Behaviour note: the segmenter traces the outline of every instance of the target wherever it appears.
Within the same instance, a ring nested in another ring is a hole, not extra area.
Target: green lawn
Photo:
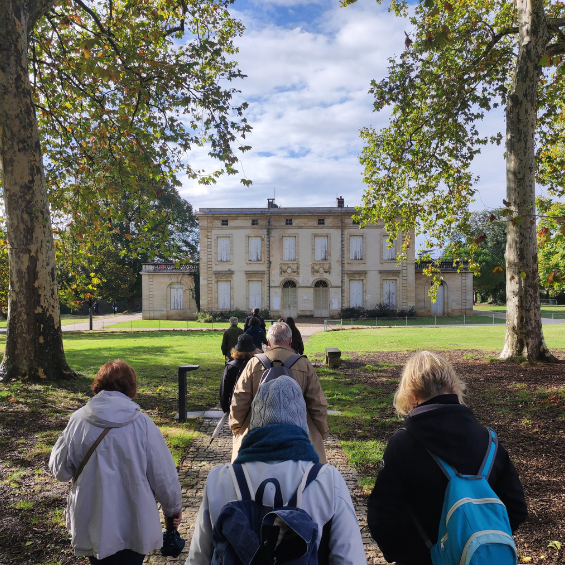
[[[558,319],[565,319],[565,305],[541,305],[541,309],[542,317]],[[479,310],[506,313],[506,305],[476,304],[473,309]]]
[[[307,342],[306,353],[312,355],[324,353],[326,347],[337,347],[345,352],[404,351],[427,349],[441,350],[456,349],[478,349],[488,351],[495,351],[502,350],[504,340],[505,326],[500,325],[492,327],[487,327],[389,328],[350,330],[331,332],[322,332],[315,335]],[[543,330],[548,348],[565,348],[565,328],[558,325],[546,325]]]
[[[440,317],[426,316],[411,318],[387,318],[385,317],[360,320],[351,319],[333,320],[327,323],[332,327],[365,326],[407,326],[460,325],[493,324],[493,318],[489,316],[484,316],[472,315],[470,316],[444,316]],[[494,324],[505,324],[505,320],[494,318]]]

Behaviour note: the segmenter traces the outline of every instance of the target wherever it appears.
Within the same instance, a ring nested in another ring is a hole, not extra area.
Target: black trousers
[[[145,557],[146,556],[128,549],[125,549],[107,557],[101,560],[97,559],[93,556],[89,556],[90,563],[93,565],[142,565]]]

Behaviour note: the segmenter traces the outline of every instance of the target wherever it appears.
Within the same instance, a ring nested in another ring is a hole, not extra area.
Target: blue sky
[[[247,31],[237,41],[239,52],[236,58],[243,73],[249,76],[237,86],[241,91],[240,98],[249,102],[248,119],[254,130],[245,141],[254,148],[243,155],[240,168],[253,183],[249,189],[241,185],[238,177],[222,177],[215,186],[201,186],[195,181],[184,179],[181,193],[195,208],[227,206],[231,207],[266,206],[267,198],[275,195],[280,206],[332,206],[337,196],[343,195],[346,205],[359,206],[364,189],[361,166],[358,159],[362,147],[358,129],[365,126],[384,127],[388,117],[385,112],[372,113],[372,97],[368,93],[372,79],[380,80],[386,75],[387,59],[402,52],[404,42],[404,31],[409,29],[407,21],[397,18],[372,0],[361,0],[346,8],[339,8],[339,0],[236,0],[231,12],[243,21]],[[475,162],[475,172],[481,176],[475,209],[500,206],[505,194],[503,147],[487,147]],[[195,168],[212,169],[214,165],[203,149],[191,152],[190,160]],[[485,132],[504,131],[503,113],[491,114],[481,127]]]

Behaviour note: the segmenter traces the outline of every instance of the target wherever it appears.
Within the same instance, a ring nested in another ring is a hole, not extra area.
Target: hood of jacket
[[[453,460],[453,455],[462,451],[469,453],[476,453],[479,457],[487,441],[488,431],[476,419],[471,410],[464,405],[459,403],[457,396],[449,394],[435,397],[415,408],[405,420],[404,427],[408,433],[428,450],[449,463]]]
[[[134,402],[127,396],[117,391],[101,391],[88,402],[84,407],[79,410],[80,416],[95,426],[105,428],[113,428],[122,427],[132,422],[139,417],[141,413],[139,405]]]

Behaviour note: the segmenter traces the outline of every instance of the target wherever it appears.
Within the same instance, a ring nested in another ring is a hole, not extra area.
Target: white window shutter
[[[249,261],[255,262],[259,262],[262,260],[261,237],[249,237],[248,241],[249,243]]]
[[[183,310],[183,292],[184,288],[182,283],[174,283],[170,285],[170,310]]]
[[[363,236],[350,236],[350,260],[363,260]]]
[[[396,250],[394,245],[391,249],[387,245],[387,238],[383,236],[383,259],[386,260],[395,260],[396,258]]]
[[[231,310],[231,285],[230,281],[218,281],[218,308],[221,310]]]
[[[261,281],[249,281],[249,308],[262,308],[262,285]]]
[[[359,280],[350,280],[350,307],[363,307],[363,281]]]
[[[392,308],[396,308],[396,280],[384,280],[383,284],[384,304]]]
[[[283,237],[283,261],[296,261],[296,237]]]
[[[314,238],[315,242],[315,261],[328,261],[328,240],[327,236],[317,236]]]
[[[228,237],[218,237],[217,241],[218,249],[218,262],[227,262],[231,261],[230,238]]]

